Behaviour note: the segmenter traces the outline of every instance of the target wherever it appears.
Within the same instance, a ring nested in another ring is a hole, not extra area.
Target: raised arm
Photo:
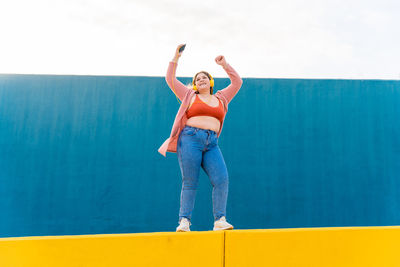
[[[171,90],[175,93],[178,98],[182,101],[186,93],[190,89],[186,87],[183,83],[176,79],[176,70],[178,61],[182,53],[183,52],[179,52],[179,49],[183,46],[182,44],[178,46],[176,50],[175,55],[172,61],[170,61],[165,79],[167,83]]]
[[[237,93],[241,87],[241,86],[243,82],[239,75],[238,74],[226,61],[224,57],[225,56],[217,56],[215,60],[218,65],[221,65],[228,75],[231,81],[231,84],[222,90],[219,91],[224,95],[228,102],[229,103]]]

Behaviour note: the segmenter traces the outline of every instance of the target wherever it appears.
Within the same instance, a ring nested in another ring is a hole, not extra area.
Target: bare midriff
[[[214,131],[218,133],[220,129],[220,122],[217,118],[209,116],[196,116],[190,118],[186,121],[186,125],[203,129],[206,129]],[[219,101],[214,95],[213,98],[210,104],[209,105],[213,107],[217,107],[219,105]],[[190,105],[194,102],[195,98],[195,96],[194,96],[190,103]]]

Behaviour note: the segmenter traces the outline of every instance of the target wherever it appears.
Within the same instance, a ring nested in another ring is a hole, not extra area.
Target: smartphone
[[[184,44],[181,48],[180,46],[179,53],[181,53],[185,48],[186,44]]]

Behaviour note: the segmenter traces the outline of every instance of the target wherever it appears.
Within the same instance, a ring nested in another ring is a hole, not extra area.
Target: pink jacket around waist
[[[195,93],[193,89],[188,88],[178,80],[176,78],[174,75],[175,70],[178,64],[170,61],[166,77],[166,81],[169,87],[174,89],[177,96],[182,102],[180,107],[176,115],[172,128],[170,136],[161,146],[157,151],[166,157],[166,152],[171,152],[176,153],[177,149],[177,143],[179,135],[182,130],[185,126],[187,120],[186,111],[189,106],[191,100]],[[224,106],[224,118],[228,110],[228,105],[229,103],[240,89],[242,84],[242,80],[235,70],[228,64],[224,68],[229,77],[231,81],[231,84],[225,88],[215,93],[214,96],[221,100]],[[223,126],[224,119],[221,123],[220,129],[217,134],[218,138],[222,130]],[[172,87],[172,82],[174,83]]]

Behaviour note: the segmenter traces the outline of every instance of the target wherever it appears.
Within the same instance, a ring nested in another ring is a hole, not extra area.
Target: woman
[[[184,45],[179,45],[176,50],[174,58],[169,64],[166,79],[168,85],[182,102],[175,119],[170,136],[158,150],[162,155],[166,156],[166,152],[176,152],[182,175],[182,184],[179,217],[179,225],[175,231],[180,232],[190,231],[192,211],[194,207],[196,191],[198,184],[200,167],[202,167],[209,177],[213,187],[212,197],[213,201],[214,230],[222,230],[233,229],[232,225],[226,222],[226,207],[228,192],[228,172],[222,154],[218,145],[218,138],[221,132],[225,116],[228,109],[228,104],[236,94],[242,85],[242,80],[233,68],[228,64],[223,56],[218,56],[215,60],[217,64],[223,67],[232,82],[228,87],[213,94],[214,79],[207,72],[201,71],[194,76],[192,89],[187,87],[176,79],[175,72],[178,61],[182,53],[178,50]]]

